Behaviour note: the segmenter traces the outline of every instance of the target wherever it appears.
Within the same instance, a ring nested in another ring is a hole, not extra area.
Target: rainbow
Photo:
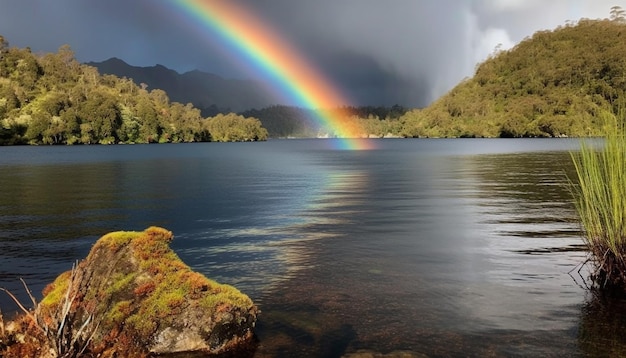
[[[355,133],[338,112],[325,110],[350,103],[332,84],[329,80],[312,66],[267,24],[243,7],[229,0],[172,0],[173,7],[202,31],[212,36],[216,35],[239,57],[243,57],[246,64],[269,78],[275,90],[301,107],[316,109],[318,120],[323,127],[332,129],[340,139],[332,142],[338,144],[339,149],[371,149],[372,141],[356,138]]]

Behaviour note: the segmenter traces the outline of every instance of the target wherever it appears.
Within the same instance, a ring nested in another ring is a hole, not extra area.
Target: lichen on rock
[[[61,274],[54,282],[44,289],[44,297],[35,310],[37,325],[57,331],[47,336],[61,337],[54,344],[84,346],[88,352],[97,353],[101,356],[142,356],[148,354],[165,354],[183,352],[199,352],[216,355],[234,351],[249,352],[254,343],[253,331],[256,321],[258,310],[249,297],[229,285],[219,284],[192,270],[170,249],[169,244],[173,237],[172,233],[162,228],[151,227],[142,232],[116,232],[105,235],[97,241],[86,258],[71,271]]]

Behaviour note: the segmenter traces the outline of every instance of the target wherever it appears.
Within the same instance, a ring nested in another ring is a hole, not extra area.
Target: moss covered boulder
[[[77,264],[73,270],[62,274],[44,290],[44,296],[35,313],[39,326],[43,327],[53,344],[60,345],[58,351],[79,349],[102,356],[140,356],[148,354],[163,354],[183,352],[200,352],[204,354],[221,354],[237,352],[244,354],[254,347],[253,329],[259,311],[250,298],[231,286],[219,284],[192,270],[168,247],[173,237],[172,232],[152,226],[143,232],[116,232],[105,235],[94,245],[86,259]]]

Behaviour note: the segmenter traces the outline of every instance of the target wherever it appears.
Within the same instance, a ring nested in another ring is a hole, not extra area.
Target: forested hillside
[[[598,115],[602,110],[615,111],[618,103],[626,95],[626,25],[622,15],[609,20],[584,20],[558,28],[553,31],[541,31],[526,39],[510,50],[497,53],[478,66],[474,77],[464,81],[447,94],[425,109],[411,111],[402,117],[404,137],[458,137],[467,136],[490,137],[522,137],[591,136],[600,135],[602,124]]]
[[[246,118],[233,114],[223,115],[205,119],[193,105],[171,102],[163,90],[155,89],[150,91],[129,79],[99,74],[96,68],[78,63],[69,46],[62,46],[57,53],[35,55],[27,48],[10,47],[7,41],[0,35],[0,145],[21,144],[97,144],[174,142],[264,140],[268,135],[258,119]]]

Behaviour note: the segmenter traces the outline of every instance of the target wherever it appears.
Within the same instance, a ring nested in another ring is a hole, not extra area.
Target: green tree
[[[6,52],[8,52],[9,46],[9,44],[4,37],[0,35],[0,63],[1,63]]]
[[[610,20],[619,22],[623,22],[626,21],[626,11],[619,6],[615,5],[617,6],[612,6],[610,10]]]
[[[0,120],[6,116],[12,111],[19,108],[19,101],[15,93],[11,87],[10,82],[8,82],[4,85],[0,84]]]
[[[145,143],[154,143],[159,141],[161,130],[156,110],[152,101],[145,95],[140,95],[135,111],[135,116],[140,124],[140,134],[139,141]]]
[[[31,115],[25,135],[25,139],[31,144],[49,144],[47,138],[44,137],[44,132],[48,131],[52,117],[48,113],[40,112],[36,112]]]
[[[69,45],[64,45],[59,48],[57,53],[53,54],[47,54],[41,57],[39,61],[43,70],[44,75],[42,79],[42,85],[47,89],[53,89],[59,87],[66,88],[71,84],[75,84],[80,74],[80,63],[74,58],[74,54]]]
[[[220,142],[243,141],[250,141],[267,140],[267,130],[263,128],[260,121],[255,118],[246,118],[242,116],[231,113],[226,115],[218,114],[217,116],[207,119],[206,125],[211,138],[211,140]]]
[[[117,132],[122,122],[120,114],[115,101],[112,96],[105,93],[94,92],[81,106],[81,111],[79,115],[82,119],[82,122],[89,122],[91,125],[91,131],[93,132],[94,140],[102,144],[112,144],[117,142]]]
[[[59,121],[61,122],[60,126],[62,129],[62,134],[64,143],[70,145],[77,144],[81,143],[81,138],[83,134],[81,131],[81,122],[75,107],[71,107],[64,110],[60,113]]]

